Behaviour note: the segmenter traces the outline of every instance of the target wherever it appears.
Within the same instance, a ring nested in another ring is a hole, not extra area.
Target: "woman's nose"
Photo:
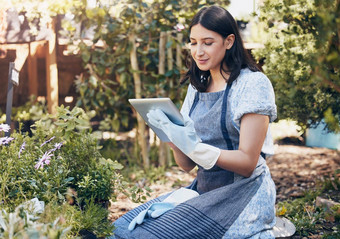
[[[204,50],[202,46],[203,45],[199,45],[198,44],[196,53],[199,57],[200,56],[204,55]]]

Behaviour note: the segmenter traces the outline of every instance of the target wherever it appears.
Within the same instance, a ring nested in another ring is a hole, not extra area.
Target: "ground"
[[[283,145],[276,144],[275,155],[267,159],[267,163],[270,169],[274,181],[276,185],[277,193],[277,202],[288,199],[292,199],[303,196],[305,190],[313,189],[316,185],[326,177],[333,176],[336,169],[340,169],[340,152],[325,148],[315,148],[296,145]],[[150,198],[154,198],[162,194],[170,191],[178,187],[187,185],[194,179],[195,171],[188,174],[176,167],[172,167],[166,174],[166,179],[161,183],[155,183],[151,185],[152,192]],[[113,221],[131,209],[139,205],[132,202],[123,195],[119,195],[117,202],[113,202],[110,208],[111,213],[110,219]],[[335,195],[330,195],[339,203],[339,195],[338,191]]]
[[[281,201],[290,198],[300,197],[305,190],[313,189],[319,181],[323,181],[325,177],[332,176],[336,169],[340,169],[340,155],[337,151],[324,148],[315,148],[291,145],[277,145],[275,152],[276,152],[275,156],[268,159],[267,163],[271,171],[272,177],[276,185],[277,193],[277,201]]]

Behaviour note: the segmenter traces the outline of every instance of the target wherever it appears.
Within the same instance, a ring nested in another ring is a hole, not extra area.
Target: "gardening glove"
[[[184,126],[177,125],[170,121],[170,119],[166,116],[164,112],[159,109],[150,110],[147,115],[150,124],[156,127],[161,129],[176,146],[185,154],[197,164],[201,166],[205,169],[209,169],[214,166],[220,154],[220,149],[210,145],[202,143],[196,132],[194,128],[194,123],[188,115],[183,115],[184,121]]]
[[[181,188],[173,192],[162,202],[157,202],[150,205],[147,209],[140,212],[130,223],[128,227],[128,230],[132,231],[138,223],[138,225],[139,225],[143,223],[147,218],[156,218],[160,216],[166,212],[172,209],[177,205],[190,199],[198,196],[199,195],[196,191],[189,189],[185,188]]]
[[[140,212],[130,223],[128,227],[128,230],[131,231],[134,229],[137,224],[139,225],[143,223],[147,218],[156,218],[160,216],[166,212],[172,209],[176,206],[175,203],[167,202],[158,202],[151,204],[148,208]]]

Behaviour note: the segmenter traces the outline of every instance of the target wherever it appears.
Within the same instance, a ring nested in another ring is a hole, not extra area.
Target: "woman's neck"
[[[210,82],[206,92],[216,92],[224,90],[228,79],[229,79],[229,74],[225,73],[227,72],[222,71],[222,75],[220,70],[216,71],[211,70],[210,73]]]

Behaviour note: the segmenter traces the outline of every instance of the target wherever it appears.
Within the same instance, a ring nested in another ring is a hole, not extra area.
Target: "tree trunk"
[[[182,48],[183,34],[181,33],[177,33],[177,37],[176,54],[176,64],[179,71],[182,72]]]
[[[166,51],[166,32],[162,32],[160,33],[159,50],[159,60],[158,73],[161,74],[165,74]],[[160,142],[158,155],[159,157],[159,165],[163,167],[166,167],[167,163],[167,144],[161,141]],[[163,89],[159,89],[159,95],[164,95],[164,91]]]
[[[141,82],[140,75],[138,72],[139,70],[137,56],[137,51],[135,42],[136,36],[132,33],[133,34],[129,35],[129,40],[132,45],[132,47],[130,53],[130,60],[133,72],[134,83],[135,89],[135,97],[137,98],[141,98]],[[147,141],[145,137],[145,129],[146,131],[145,123],[141,116],[137,113],[137,122],[138,124],[137,137],[141,150],[143,162],[143,165],[144,169],[148,169],[150,166],[149,156],[147,148]]]
[[[59,100],[58,79],[57,56],[57,51],[56,47],[57,41],[55,29],[56,20],[54,19],[53,19],[51,27],[52,33],[51,32],[50,38],[47,42],[46,61],[46,80],[47,96],[48,112],[54,115],[57,113],[57,109]]]
[[[173,56],[172,47],[169,47],[167,50],[167,61],[168,71],[173,70]],[[171,31],[167,31],[167,42],[171,42],[172,40],[172,38]],[[172,90],[174,85],[173,83],[173,80],[172,77],[169,83],[169,86]]]

